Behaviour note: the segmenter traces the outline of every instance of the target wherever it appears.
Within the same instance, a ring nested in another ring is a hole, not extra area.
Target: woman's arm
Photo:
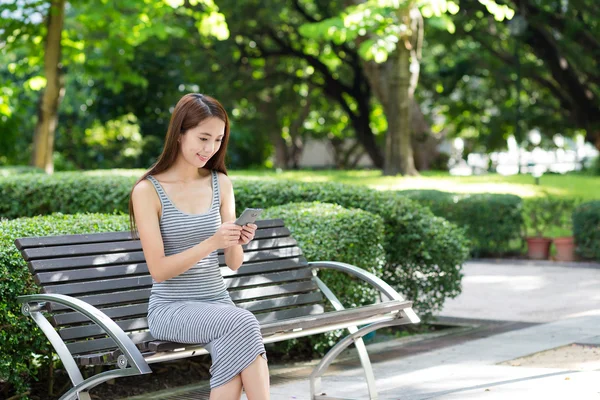
[[[229,177],[222,173],[218,173],[218,177],[221,190],[221,208],[220,210],[222,222],[234,222],[236,218],[233,186]],[[231,270],[235,270],[239,269],[243,262],[243,249],[241,245],[235,245],[224,249],[225,262]]]
[[[160,201],[152,183],[147,180],[142,180],[133,190],[132,197],[135,219],[146,262],[152,278],[158,283],[181,274],[189,269],[199,261],[207,256],[218,248],[218,241],[213,236],[189,249],[175,255],[165,256],[164,247],[159,225]]]

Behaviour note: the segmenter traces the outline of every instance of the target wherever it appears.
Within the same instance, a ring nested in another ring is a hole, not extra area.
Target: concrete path
[[[554,263],[525,261],[472,261],[464,265],[463,292],[458,298],[447,300],[440,315],[447,317],[533,322],[550,322],[585,314],[586,312],[600,309],[600,264],[585,264],[588,268],[572,267],[573,263],[566,263],[561,267]]]
[[[591,343],[598,340],[600,333],[600,265],[589,265],[585,268],[544,263],[479,261],[468,262],[464,269],[463,292],[458,298],[449,300],[439,315],[453,320],[468,319],[518,321],[539,323],[531,326],[414,355],[373,363],[381,400],[470,399],[600,399],[600,369],[593,362],[594,370],[588,370],[585,365],[579,365],[578,370],[554,368],[534,368],[497,364],[573,343]],[[322,388],[331,396],[364,399],[368,398],[361,369],[353,368],[327,376],[323,380]],[[273,385],[272,396],[273,400],[309,399],[308,379]]]

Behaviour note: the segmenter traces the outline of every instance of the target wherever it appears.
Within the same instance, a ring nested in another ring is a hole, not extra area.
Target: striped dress
[[[250,312],[235,306],[228,293],[220,271],[217,251],[216,250],[184,273],[159,283],[153,282],[148,309],[148,323],[150,332],[154,338],[182,343],[204,344],[212,358],[210,387],[214,388],[222,385],[233,379],[254,361],[259,354],[267,360],[259,325],[254,315]],[[160,198],[162,210],[160,221],[160,228],[166,257],[182,252],[211,237],[221,225],[219,184],[217,172],[212,170],[212,188],[213,194],[210,208],[203,214],[189,214],[180,210],[173,204],[160,184],[153,176],[148,176]]]

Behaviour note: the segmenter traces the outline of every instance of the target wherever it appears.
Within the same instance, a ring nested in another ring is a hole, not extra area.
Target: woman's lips
[[[198,154],[197,153],[198,158],[203,162],[204,162],[208,161],[208,157],[204,157]]]

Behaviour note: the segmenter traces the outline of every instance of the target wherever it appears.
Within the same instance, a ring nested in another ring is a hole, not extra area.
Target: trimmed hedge
[[[12,176],[18,174],[41,173],[46,173],[42,169],[30,166],[8,166],[0,167],[0,177],[7,177]]]
[[[584,258],[593,259],[600,261],[600,200],[580,204],[573,212],[573,228],[575,240],[577,247],[577,253]]]
[[[415,308],[425,320],[442,307],[446,296],[455,297],[460,293],[461,266],[468,257],[469,249],[464,230],[442,218],[434,216],[429,209],[393,192],[380,192],[368,188],[334,183],[309,183],[305,182],[235,179],[234,184],[237,210],[242,210],[247,207],[257,207],[266,208],[294,202],[318,201],[340,205],[346,208],[358,208],[383,217],[386,228],[384,245],[387,261],[385,276],[387,281],[415,303]],[[128,212],[128,198],[130,189],[137,178],[108,172],[97,173],[63,172],[50,176],[24,175],[20,177],[0,178],[0,193],[4,201],[0,205],[0,216],[11,218],[58,212],[73,214],[80,212],[97,212],[112,213],[116,211]]]
[[[289,181],[253,181],[240,179],[234,182],[237,209],[242,210],[246,207],[268,207],[301,201],[317,201],[338,204],[346,208],[358,208],[383,217],[385,225],[384,248],[386,252],[386,265],[383,275],[383,279],[406,297],[414,301],[414,306],[421,318],[426,321],[436,311],[441,309],[447,296],[452,298],[460,294],[461,268],[469,253],[469,244],[462,229],[442,218],[434,216],[430,210],[406,198],[391,192],[381,192],[362,187],[331,183],[312,183]]]
[[[112,213],[116,211],[128,212],[129,194],[137,177],[113,175],[106,173],[97,175],[88,173],[74,172],[61,172],[50,176],[43,174],[23,174],[0,178],[0,196],[3,200],[0,204],[0,217],[10,218],[29,217],[40,215],[47,215],[57,212],[68,214],[84,213],[88,212],[97,213]]]
[[[337,261],[352,264],[381,277],[385,261],[385,251],[383,247],[384,233],[384,224],[381,217],[358,209],[346,209],[338,205],[317,202],[291,203],[266,209],[260,217],[265,219],[274,218],[282,218],[301,248],[307,261]],[[376,303],[378,291],[368,284],[342,272],[324,269],[317,274],[339,299],[346,308]],[[333,346],[343,336],[347,334],[343,329],[333,332],[277,343],[272,346],[281,354],[317,354],[321,356]],[[329,311],[334,309],[325,298]]]
[[[523,202],[519,196],[504,194],[459,194],[430,190],[408,190],[395,192],[401,196],[405,196],[427,207],[436,215],[444,218],[464,228],[471,243],[471,253],[476,256],[499,255],[509,253],[515,250],[515,243],[522,244],[522,235],[524,223],[522,212]]]

